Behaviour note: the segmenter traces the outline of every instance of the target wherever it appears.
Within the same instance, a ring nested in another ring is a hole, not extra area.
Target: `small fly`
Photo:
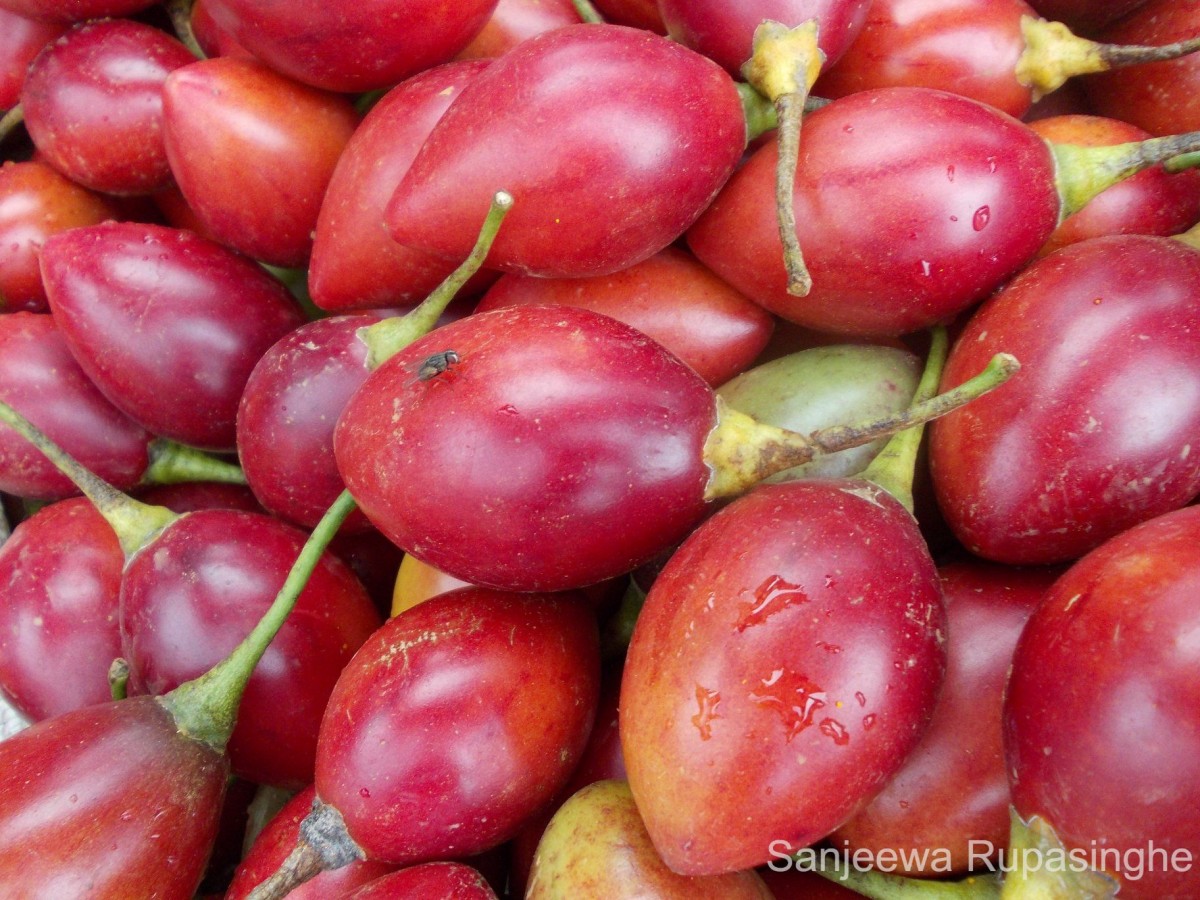
[[[459,354],[453,350],[445,350],[427,357],[417,369],[417,380],[422,381],[429,381],[447,372],[455,365],[460,362]]]

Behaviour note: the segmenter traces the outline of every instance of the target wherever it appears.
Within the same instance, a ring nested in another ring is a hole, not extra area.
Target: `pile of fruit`
[[[0,743],[0,898],[889,898],[1200,898],[1200,374],[1200,6],[1184,0],[268,0],[0,0],[0,696],[25,725]]]

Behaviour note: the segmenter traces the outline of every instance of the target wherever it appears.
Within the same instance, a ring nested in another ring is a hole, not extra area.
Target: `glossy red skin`
[[[382,320],[372,315],[335,316],[310,322],[282,337],[261,358],[245,384],[237,415],[237,445],[243,470],[258,500],[272,513],[311,529],[345,488],[333,454],[333,429],[347,402],[369,375],[366,344],[357,337],[358,331]],[[361,530],[367,523],[361,514],[354,513],[355,526]]]
[[[312,237],[321,203],[339,156],[358,122],[358,115],[347,99],[295,83],[251,59],[221,57],[193,63],[171,73],[163,86],[164,134],[169,165],[183,194],[198,217],[224,243],[263,262],[286,267],[305,266],[312,248]]]
[[[196,511],[177,520],[129,562],[122,582],[120,619],[123,654],[131,664],[130,692],[162,694],[206,671],[222,659],[250,632],[276,595],[304,543],[306,534],[265,515],[227,510]],[[228,751],[236,774],[256,782],[298,787],[311,782],[318,727],[325,704],[343,666],[381,622],[365,591],[344,563],[326,554],[249,681]]]
[[[1100,114],[1132,123],[1155,135],[1166,135],[1200,129],[1200,58],[1192,54],[1176,60],[1145,64],[1089,77],[1083,81],[1091,103]],[[1158,45],[1191,38],[1200,32],[1200,8],[1193,3],[1181,3],[1176,0],[1151,0],[1126,17],[1102,32],[1100,38],[1107,42]]]
[[[717,387],[748,367],[764,349],[773,331],[774,320],[768,313],[719,279],[686,252],[669,246],[645,261],[612,275],[581,279],[546,279],[511,274],[503,276],[481,299],[477,312],[515,305],[553,304],[585,307],[623,321],[650,336],[696,370],[710,386]]]
[[[525,39],[563,26],[579,24],[580,18],[571,0],[499,0],[494,11],[481,32],[457,55],[457,59],[477,59],[498,57]]]
[[[1088,238],[1121,233],[1150,234],[1167,236],[1183,232],[1200,220],[1200,174],[1192,169],[1168,175],[1160,165],[1142,171],[1104,191],[1060,224],[1041,251],[1041,255]],[[1029,124],[1033,130],[1051,143],[1090,146],[1103,146],[1143,140],[1151,136],[1137,126],[1100,116],[1067,115],[1039,120]]]
[[[42,248],[41,267],[52,311],[77,362],[113,404],[155,434],[208,450],[232,450],[236,444],[235,422],[241,393],[256,362],[276,341],[305,322],[304,315],[284,285],[252,261],[190,232],[142,223],[106,223],[52,236]]]
[[[1030,260],[1056,227],[1061,203],[1054,183],[1055,164],[1047,144],[1018,121],[967,98],[923,88],[889,88],[844,97],[806,117],[794,197],[799,240],[814,288],[804,299],[787,293],[774,201],[777,144],[773,141],[754,153],[688,234],[688,244],[702,262],[740,291],[782,317],[819,330],[861,336],[895,336],[945,321],[981,299]]]
[[[387,207],[387,225],[398,242],[462,260],[471,249],[495,191],[506,190],[516,199],[488,256],[488,267],[550,277],[573,277],[613,273],[649,257],[682,235],[729,177],[745,146],[745,122],[739,97],[729,76],[704,57],[648,32],[614,25],[580,25],[558,29],[523,42],[468,85],[431,133]]]
[[[862,29],[873,0],[754,0],[732,3],[721,0],[659,0],[658,6],[669,35],[674,39],[712,59],[736,77],[740,77],[741,66],[752,56],[754,31],[763,20],[774,20],[792,28],[814,19],[818,26],[818,46],[825,56],[824,66],[830,65],[841,57]]]
[[[98,191],[120,194],[146,194],[169,184],[171,174],[162,137],[162,86],[169,72],[196,60],[181,42],[154,27],[127,19],[109,19],[79,24],[45,49],[30,67],[21,96],[27,131],[44,160],[79,184]]]
[[[1030,4],[1042,17],[1052,21],[1060,21],[1069,26],[1074,33],[1091,36],[1136,8],[1145,4],[1147,0],[1031,0]]]
[[[0,692],[26,717],[35,721],[111,699],[107,675],[112,661],[121,654],[117,608],[124,554],[114,532],[87,499],[73,498],[47,506],[19,524],[0,548],[0,584],[4,585],[0,600]]]
[[[0,6],[0,109],[7,110],[19,102],[21,89],[24,82],[28,65],[43,47],[61,35],[66,28],[65,24],[36,20]]]
[[[316,788],[310,785],[297,793],[261,831],[240,863],[224,895],[224,900],[243,900],[261,882],[275,871],[295,846],[299,835],[300,823],[311,810]],[[392,866],[372,860],[356,860],[343,867],[324,871],[293,889],[287,896],[292,900],[326,900],[341,896],[392,871]]]
[[[308,281],[313,302],[326,311],[345,311],[417,304],[456,268],[456,262],[396,244],[382,224],[385,208],[433,127],[463,88],[488,67],[485,61],[452,63],[417,75],[387,93],[369,112],[347,144],[335,168],[318,215]]]
[[[408,868],[383,876],[347,895],[346,900],[422,900],[435,897],[445,900],[496,900],[497,896],[481,873],[467,865],[451,862],[430,862]]]
[[[813,92],[820,96],[835,98],[863,90],[899,86],[919,86],[950,91],[981,101],[1020,118],[1034,102],[1033,89],[1017,81],[1017,66],[1026,45],[1021,29],[1021,16],[1037,16],[1026,0],[872,0],[865,26],[836,67],[824,74]]]
[[[670,869],[682,874],[715,874],[753,867],[819,840],[864,806],[903,763],[928,724],[944,674],[946,618],[936,571],[913,517],[886,492],[860,479],[815,479],[760,486],[729,505],[698,528],[673,555],[649,591],[627,654],[620,704],[620,730],[629,782],[655,846]]]
[[[191,897],[198,886],[216,835],[229,769],[227,759],[206,745],[179,735],[173,721],[154,698],[142,697],[90,706],[42,722],[0,743],[0,879],[8,896],[54,900],[65,897]]]
[[[563,786],[583,749],[594,718],[599,687],[598,637],[592,612],[581,597],[506,593],[480,588],[466,588],[431,599],[387,621],[363,646],[339,678],[322,723],[315,780],[318,798],[340,810],[350,837],[372,858],[403,865],[475,854],[502,843]]]
[[[354,93],[389,87],[412,75],[452,59],[484,27],[496,4],[496,0],[457,0],[452,4],[437,0],[367,0],[351,5],[326,3],[321,0],[206,0],[210,16],[242,45],[271,68],[297,81],[327,90]]]
[[[148,465],[149,434],[109,403],[75,362],[62,335],[50,315],[20,312],[0,316],[0,400],[7,402],[94,473],[122,490],[137,484]],[[55,500],[78,494],[77,488],[24,439],[6,426],[0,426],[0,491],[27,498]]]
[[[1034,564],[1072,560],[1132,525],[1186,504],[1200,491],[1200,463],[1194,447],[1200,422],[1200,253],[1170,238],[1122,235],[1076,243],[1035,263],[973,315],[953,347],[943,375],[943,389],[959,383],[978,370],[979,361],[1002,349],[1017,356],[1023,367],[1006,385],[931,427],[930,462],[939,505],[959,540],[974,553],[1003,563]]]
[[[44,163],[32,160],[23,162],[6,161],[0,169],[0,245],[7,249],[0,257],[0,312],[19,310],[45,312],[48,308],[39,268],[40,247],[50,235],[69,228],[95,224],[105,220],[119,217],[119,210],[111,201],[72,182]]]
[[[861,848],[881,860],[883,851],[897,854],[900,874],[940,877],[978,867],[985,840],[995,848],[1006,848],[1010,829],[1008,780],[1002,741],[1002,698],[1013,653],[1024,624],[1062,569],[1019,569],[972,561],[948,564],[939,570],[948,613],[947,669],[945,682],[927,732],[901,768],[879,795],[831,836],[834,846],[853,852]]]
[[[567,307],[518,307],[470,316],[423,337],[376,369],[346,406],[334,435],[335,455],[346,484],[371,522],[406,552],[466,582],[511,590],[560,590],[589,585],[631,570],[682,538],[706,511],[703,493],[709,473],[700,453],[717,415],[712,391],[690,368],[634,328],[589,310]],[[450,348],[461,360],[438,377],[421,380],[416,375],[425,359]]]
[[[1200,688],[1195,677],[1195,636],[1200,625],[1195,599],[1200,579],[1196,548],[1200,535],[1200,508],[1192,507],[1155,518],[1114,538],[1075,564],[1053,587],[1031,619],[1017,647],[1005,700],[1005,744],[1016,811],[1025,819],[1036,815],[1052,826],[1066,846],[1090,853],[1100,848],[1136,848],[1150,860],[1146,847],[1188,850],[1188,867],[1165,865],[1160,859],[1138,879],[1125,877],[1119,896],[1140,900],[1182,900],[1195,896],[1195,864],[1200,852],[1200,826],[1194,813],[1200,804]]]
[[[119,17],[131,15],[154,5],[154,0],[0,0],[0,6],[24,16],[31,18],[66,23],[105,17]]]

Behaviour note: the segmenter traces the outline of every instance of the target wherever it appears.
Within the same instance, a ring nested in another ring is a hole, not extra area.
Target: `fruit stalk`
[[[160,702],[178,723],[179,731],[218,750],[223,750],[235,725],[238,706],[252,672],[291,611],[325,549],[356,504],[348,491],[343,491],[313,530],[271,606],[251,632],[226,658],[200,677],[185,683],[161,698]]]
[[[132,499],[89,471],[8,404],[0,402],[0,422],[9,426],[36,448],[88,498],[117,534],[123,552],[129,557],[178,516],[166,508],[144,504]]]
[[[388,319],[359,330],[358,336],[368,347],[367,367],[373,371],[386,360],[434,328],[439,318],[464,284],[481,268],[508,212],[513,207],[513,198],[507,191],[501,190],[494,195],[487,215],[476,242],[467,258],[431,292],[421,304],[404,316]]]
[[[736,495],[775,473],[810,461],[814,456],[862,445],[942,416],[1001,385],[1019,370],[1019,362],[1010,354],[1000,353],[995,355],[982,372],[951,390],[911,406],[903,412],[880,419],[824,428],[805,435],[761,423],[733,409],[717,397],[718,420],[705,445],[703,454],[712,474],[704,492],[707,500]]]
[[[1057,89],[1073,76],[1102,72],[1121,67],[1174,59],[1200,50],[1200,37],[1159,46],[1105,44],[1080,37],[1072,33],[1065,24],[1026,15],[1019,22],[1026,47],[1017,63],[1016,72],[1018,81],[1032,89],[1034,101]]]
[[[914,509],[912,485],[918,451],[924,431],[924,422],[896,433],[859,476],[885,489],[912,513]],[[916,405],[934,399],[948,355],[949,339],[944,325],[932,329],[930,345],[925,366],[910,405]]]
[[[742,70],[747,81],[774,103],[778,120],[779,150],[775,190],[780,239],[783,244],[788,293],[803,297],[810,292],[812,284],[797,237],[793,198],[799,151],[801,122],[808,95],[824,64],[825,56],[818,46],[818,22],[814,18],[794,28],[789,28],[776,21],[766,20],[754,31],[753,54]]]
[[[1092,147],[1068,144],[1050,144],[1057,168],[1056,178],[1061,199],[1060,222],[1080,209],[1101,192],[1143,170],[1160,163],[1170,163],[1173,172],[1187,167],[1180,162],[1200,151],[1200,130],[1134,142]]]

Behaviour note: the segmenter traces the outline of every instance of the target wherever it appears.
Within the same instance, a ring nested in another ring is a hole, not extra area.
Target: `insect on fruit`
[[[460,362],[459,354],[453,350],[445,350],[431,355],[425,359],[417,369],[417,380],[422,381],[429,381],[449,371],[451,367]]]

